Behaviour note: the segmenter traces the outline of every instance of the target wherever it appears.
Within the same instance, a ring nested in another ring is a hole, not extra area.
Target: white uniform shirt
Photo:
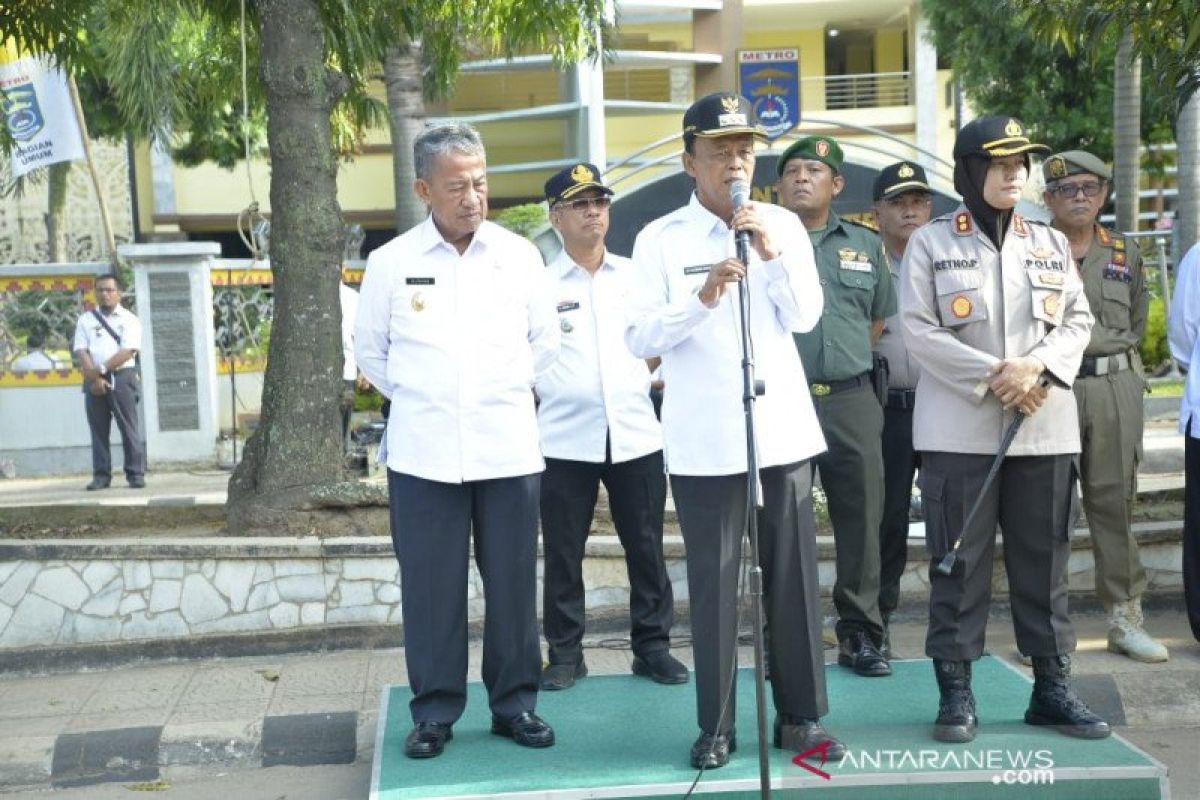
[[[48,371],[60,368],[58,362],[43,351],[39,349],[28,352],[15,360],[10,367],[10,372]]]
[[[644,360],[635,357],[625,345],[624,335],[633,266],[629,259],[608,253],[594,275],[577,265],[564,249],[548,269],[561,330],[561,345],[557,361],[537,380],[539,426],[543,453],[546,457],[596,463],[604,463],[608,438],[613,463],[628,461],[662,449],[662,435],[649,395],[650,373]]]
[[[357,365],[354,349],[354,333],[359,297],[358,292],[343,283],[339,283],[339,294],[342,318],[342,339],[344,363],[343,370],[343,380],[354,381],[357,377]]]
[[[361,290],[354,338],[359,370],[392,402],[386,440],[387,465],[391,470],[429,480],[452,483],[532,474],[543,469],[532,390],[536,373],[546,369],[556,358],[559,335],[553,299],[548,295],[541,256],[532,243],[485,220],[462,255],[442,238],[431,218],[427,220],[370,254]]]
[[[1178,265],[1175,290],[1171,305],[1168,322],[1168,337],[1171,354],[1180,365],[1188,370],[1179,415],[1179,431],[1187,436],[1189,421],[1200,412],[1200,242],[1192,246]],[[1196,438],[1200,438],[1200,418],[1190,434]]]
[[[714,309],[707,308],[696,295],[707,278],[707,267],[735,253],[734,236],[725,223],[703,207],[694,195],[688,205],[650,223],[637,237],[633,254],[637,289],[625,340],[634,355],[644,358],[661,355],[665,387],[662,413],[668,471],[675,474],[705,476],[737,474],[747,470],[739,301],[737,285],[731,285]],[[762,468],[798,462],[824,451],[825,445],[792,334],[812,329],[820,316],[824,304],[810,241],[796,214],[776,206],[761,203],[761,214],[780,257],[764,263],[751,247],[748,282],[756,378],[765,382],[766,392],[755,401],[759,464]]]
[[[107,331],[90,310],[80,316],[77,322],[73,339],[72,351],[87,350],[94,365],[98,367],[122,349],[137,351],[141,348],[142,326],[137,317],[123,306],[119,305],[112,313],[107,315],[100,311],[107,323],[120,338],[120,344]],[[120,369],[134,367],[136,362],[131,357]]]

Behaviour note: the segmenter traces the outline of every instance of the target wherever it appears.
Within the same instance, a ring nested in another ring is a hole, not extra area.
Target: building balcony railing
[[[806,102],[813,92],[824,96],[826,109],[859,109],[911,105],[911,89],[910,72],[867,73],[844,75],[814,76],[800,79],[802,100]]]

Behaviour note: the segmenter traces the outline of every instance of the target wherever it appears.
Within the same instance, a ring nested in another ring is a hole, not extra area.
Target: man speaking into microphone
[[[661,357],[665,388],[662,415],[667,466],[686,549],[700,735],[690,750],[691,764],[700,770],[723,767],[736,747],[735,716],[739,561],[748,518],[746,422],[743,405],[741,318],[737,284],[744,280],[751,312],[748,324],[757,374],[766,387],[756,403],[758,454],[764,504],[757,518],[764,583],[764,605],[771,633],[768,658],[775,709],[774,746],[800,752],[826,742],[825,758],[840,759],[845,749],[825,732],[818,718],[827,712],[809,459],[826,449],[791,333],[812,329],[823,306],[811,245],[796,215],[773,205],[743,200],[755,167],[755,142],[767,138],[747,100],[733,93],[716,93],[698,100],[683,115],[684,169],[695,181],[695,192],[685,206],[650,223],[638,236],[632,253],[637,280],[625,339],[634,356]],[[738,259],[735,231],[745,235],[745,259]]]

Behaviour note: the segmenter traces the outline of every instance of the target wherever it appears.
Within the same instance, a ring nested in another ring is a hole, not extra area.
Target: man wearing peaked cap
[[[775,709],[774,746],[800,753],[820,745],[827,759],[841,759],[846,749],[826,733],[819,720],[827,711],[809,459],[825,447],[790,333],[810,329],[821,315],[821,296],[810,244],[796,216],[772,204],[750,201],[735,209],[730,186],[753,179],[756,141],[765,138],[748,100],[724,91],[698,100],[683,118],[684,169],[696,182],[689,204],[649,223],[638,235],[632,255],[638,275],[624,338],[636,357],[661,356],[666,385],[662,413],[667,465],[687,555],[699,736],[689,752],[692,765],[703,770],[725,766],[736,747],[737,596],[742,541],[750,508],[737,283],[743,283],[754,312],[749,319],[756,369],[766,388],[754,404],[763,505],[757,516],[765,591],[764,604],[771,631],[768,656]],[[735,230],[748,231],[751,242],[745,265],[735,255]]]
[[[836,578],[832,597],[837,613],[838,663],[865,677],[887,677],[892,669],[879,649],[884,643],[883,621],[878,603],[880,592],[880,529],[884,497],[884,469],[881,437],[885,420],[873,379],[874,361],[872,350],[882,331],[885,318],[896,312],[894,285],[877,233],[863,226],[841,218],[832,209],[833,200],[843,189],[846,181],[839,173],[844,158],[838,142],[827,136],[809,136],[796,141],[780,156],[778,189],[781,203],[799,216],[813,244],[826,309],[814,329],[794,336],[829,450],[813,460],[827,497],[836,546]]]
[[[887,362],[887,394],[885,399],[882,444],[885,483],[882,521],[880,527],[880,577],[879,608],[884,627],[884,641],[880,651],[890,659],[889,619],[898,606],[900,580],[906,565],[912,485],[921,458],[912,445],[912,420],[919,369],[906,344],[898,313],[887,318],[874,352]],[[904,253],[910,236],[929,221],[932,207],[932,194],[922,166],[903,161],[883,167],[873,184],[874,214],[879,227],[888,269],[895,281],[899,281]]]
[[[1073,390],[1078,408],[1081,440],[1080,475],[1083,500],[1096,561],[1096,591],[1109,613],[1108,649],[1140,661],[1159,662],[1168,660],[1168,650],[1144,630],[1141,602],[1147,579],[1132,531],[1131,514],[1136,495],[1136,474],[1143,431],[1143,393],[1145,385],[1138,347],[1146,326],[1149,300],[1140,253],[1133,240],[1099,225],[1097,218],[1108,196],[1111,172],[1101,159],[1086,151],[1068,151],[1049,156],[1041,166],[1046,182],[1044,199],[1053,216],[1052,225],[1066,235],[1089,302],[1096,319]]]
[[[936,566],[952,551],[958,555],[949,574],[930,568],[930,620],[926,643],[941,697],[932,735],[946,742],[967,742],[975,738],[977,721],[971,682],[973,662],[982,656],[991,593],[996,527],[1001,529],[1017,647],[1031,657],[1035,683],[1024,721],[1083,738],[1104,738],[1110,727],[1083,704],[1070,688],[1070,654],[1076,643],[1067,608],[1067,579],[1075,455],[1080,452],[1077,407],[1070,391],[1094,322],[1065,236],[1047,226],[1029,222],[1014,211],[1028,178],[1029,153],[1047,149],[1030,141],[1022,124],[1011,117],[985,117],[966,124],[955,141],[955,185],[964,201],[954,213],[937,218],[913,234],[907,246],[900,284],[901,317],[908,347],[922,369],[915,400],[913,439],[922,459],[920,482],[925,508],[927,546]],[[1000,453],[1003,431],[1017,431],[1004,454]],[[969,529],[962,526],[977,498],[981,503]],[[1017,411],[1026,415],[1019,430],[1011,428]],[[999,457],[999,470],[989,483],[987,476]]]
[[[566,690],[587,673],[582,644],[585,616],[583,565],[585,544],[591,527],[599,484],[605,484],[614,525],[625,552],[629,580],[633,671],[661,683],[687,682],[688,669],[669,653],[673,608],[672,587],[666,571],[662,547],[665,484],[661,430],[649,396],[650,372],[647,362],[633,356],[625,346],[623,323],[633,270],[630,260],[606,251],[611,190],[602,183],[597,167],[579,162],[556,173],[544,184],[552,224],[562,238],[564,249],[547,269],[557,306],[561,343],[558,360],[537,378],[538,420],[546,469],[542,477],[540,506],[544,555],[543,630],[548,646],[548,665],[542,672],[541,689]]]

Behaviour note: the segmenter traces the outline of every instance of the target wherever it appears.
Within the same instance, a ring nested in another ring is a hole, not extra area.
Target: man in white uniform
[[[818,718],[827,712],[809,459],[825,447],[792,333],[812,329],[824,307],[811,245],[797,215],[771,204],[750,202],[735,210],[729,186],[736,181],[749,182],[754,173],[756,140],[766,139],[748,100],[728,92],[706,96],[690,106],[683,118],[684,168],[697,184],[689,204],[650,223],[637,237],[633,254],[638,286],[625,339],[637,357],[661,356],[665,388],[662,413],[667,464],[686,548],[700,734],[690,752],[692,766],[703,770],[725,766],[737,743],[734,731],[738,579],[742,539],[748,520],[747,443],[737,282],[745,280],[753,311],[749,322],[757,374],[766,387],[756,406],[758,454],[764,503],[758,518],[765,609],[771,633],[768,655],[776,716],[774,745],[799,752],[824,744],[825,759],[841,759],[845,748],[827,735]],[[750,233],[747,266],[735,258],[734,230]]]
[[[386,442],[392,536],[400,566],[406,662],[413,698],[409,706],[415,725],[404,746],[409,758],[440,756],[466,703],[468,553],[472,538],[486,603],[482,671],[492,713],[491,731],[531,748],[554,745],[554,730],[534,713],[540,670],[536,606],[536,548],[539,481],[544,466],[539,449],[533,390],[535,375],[553,363],[558,349],[558,327],[538,251],[531,243],[486,220],[487,188],[485,153],[477,131],[465,124],[430,127],[414,141],[415,191],[432,212],[424,222],[370,254],[362,288],[354,337],[359,369],[392,404]]]
[[[111,422],[115,418],[121,435],[123,451],[123,466],[130,489],[145,487],[146,456],[138,412],[140,393],[140,376],[136,364],[137,351],[141,348],[142,326],[137,317],[121,305],[121,287],[116,275],[108,274],[97,278],[95,284],[97,307],[79,316],[74,333],[73,349],[84,377],[85,409],[91,434],[94,479],[85,487],[89,491],[107,489],[111,483],[111,461],[110,442]]]
[[[629,579],[633,672],[665,684],[685,683],[688,669],[669,653],[674,600],[662,553],[663,516],[666,488],[660,427],[651,401],[648,363],[631,355],[623,339],[633,266],[629,259],[607,252],[605,245],[612,191],[603,184],[596,166],[581,162],[555,173],[544,186],[552,224],[562,237],[564,249],[548,269],[557,305],[562,344],[557,362],[537,382],[539,425],[547,467],[542,479],[541,510],[544,562],[543,626],[549,652],[541,683],[542,689],[565,689],[587,674],[582,648],[585,613],[582,565],[600,483],[605,485],[614,526],[625,551]]]

